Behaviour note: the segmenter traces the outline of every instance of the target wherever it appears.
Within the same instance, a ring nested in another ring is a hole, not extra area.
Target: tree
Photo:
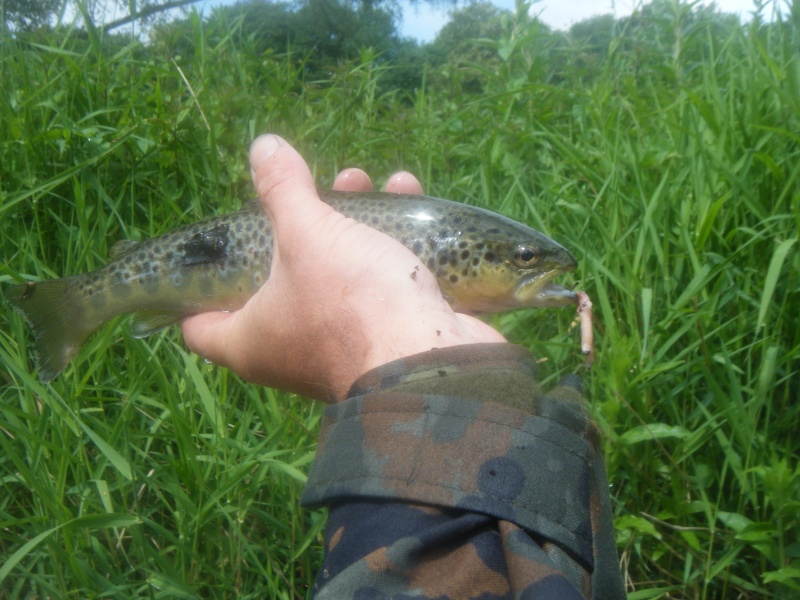
[[[258,52],[272,51],[282,53],[288,50],[307,59],[307,70],[316,71],[343,60],[359,58],[362,49],[369,48],[379,56],[379,62],[390,60],[402,45],[397,32],[394,14],[374,2],[349,2],[345,0],[300,0],[293,2],[271,2],[263,0],[248,0],[231,6],[222,6],[215,9],[207,21],[208,24],[237,22],[241,37],[249,41]],[[158,29],[168,30],[180,25],[180,20]]]
[[[511,12],[500,9],[489,2],[474,2],[463,8],[453,11],[450,21],[443,27],[429,49],[430,54],[434,63],[444,68],[456,81],[465,92],[478,93],[483,90],[483,70],[494,70],[500,59],[495,45],[508,30]],[[480,70],[472,67],[479,66]],[[435,83],[437,78],[433,77]]]
[[[112,30],[136,21],[145,21],[158,14],[196,2],[200,0],[169,0],[165,2],[155,2],[148,0],[137,1],[113,0],[107,3],[95,2],[75,2],[76,11],[83,15],[84,19],[91,22],[87,27],[93,27],[104,19],[97,11],[106,11],[112,5],[127,7],[130,12],[126,16],[111,22],[102,24],[101,28],[106,31]],[[63,6],[61,0],[0,0],[0,10],[3,14],[6,29],[16,31],[28,31],[52,24],[55,13]]]
[[[704,62],[710,60],[714,54],[713,48],[721,46],[739,26],[738,16],[720,12],[714,4],[708,5],[680,0],[654,0],[631,15],[619,20],[620,48],[631,52],[636,58],[631,66],[637,78],[644,71],[659,72],[677,84],[697,71]]]
[[[614,36],[616,24],[614,17],[610,14],[603,15],[594,16],[574,24],[570,27],[568,36],[571,42],[583,51],[599,52],[606,53]]]
[[[9,30],[18,30],[25,31],[35,29],[49,24],[52,16],[60,4],[59,0],[0,0],[0,10],[3,14],[4,20],[4,29]]]

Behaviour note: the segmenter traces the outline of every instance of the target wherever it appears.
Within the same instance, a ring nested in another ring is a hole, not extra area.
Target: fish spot
[[[412,250],[416,255],[420,255],[422,252],[423,248],[423,244],[419,241],[415,241],[413,245]]]
[[[477,250],[481,250],[485,248],[485,244],[483,242],[480,242],[476,243],[475,247]]]
[[[473,265],[475,266],[479,265],[480,261],[480,258],[478,257],[473,257],[472,262]]]
[[[450,282],[454,283],[458,282],[459,278],[458,275],[454,274],[451,274],[449,278]]]
[[[489,251],[487,251],[484,255],[484,259],[488,262],[495,262],[496,258],[496,256],[493,252]]]
[[[468,244],[468,242],[464,241],[460,241],[462,242],[459,242],[458,246],[460,249],[464,249],[467,248]]]
[[[468,250],[463,250],[460,256],[462,260],[466,260],[469,259],[470,255],[470,251]]]
[[[469,274],[469,270],[470,269],[466,268],[462,270],[461,274],[463,277],[467,277]]]
[[[477,232],[477,227],[473,225],[471,225],[466,228],[466,231],[470,233],[474,233]]]
[[[435,266],[435,258],[433,257],[429,257],[426,262],[426,265],[430,271],[434,270]]]

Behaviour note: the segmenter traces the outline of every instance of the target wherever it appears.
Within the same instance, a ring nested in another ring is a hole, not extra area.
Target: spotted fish
[[[34,331],[40,379],[47,383],[62,371],[90,334],[117,315],[133,312],[132,332],[142,338],[191,314],[240,308],[269,278],[272,250],[270,223],[256,200],[240,211],[184,226],[143,242],[119,241],[112,251],[112,261],[96,271],[50,281],[24,283],[7,288],[4,293],[8,302],[21,313]],[[472,206],[431,197],[370,192],[356,193],[321,191],[321,198],[342,214],[388,234],[409,248],[436,276],[443,295],[456,311],[479,314],[524,307],[553,307],[577,303],[577,294],[551,282],[555,277],[577,267],[571,252],[538,231],[495,213]]]

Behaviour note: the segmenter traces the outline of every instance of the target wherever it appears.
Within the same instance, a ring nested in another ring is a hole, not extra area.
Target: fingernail
[[[272,134],[266,134],[258,136],[252,143],[249,151],[251,174],[252,176],[257,165],[274,154],[283,144],[283,140],[279,136]]]

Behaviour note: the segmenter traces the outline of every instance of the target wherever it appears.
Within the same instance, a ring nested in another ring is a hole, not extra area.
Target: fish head
[[[577,294],[552,281],[557,277],[577,268],[577,261],[569,251],[544,235],[538,244],[528,243],[518,246],[513,252],[513,262],[517,269],[514,275],[517,282],[512,296],[520,307],[534,307],[541,308],[562,306],[577,303]],[[509,265],[509,271],[513,268]]]
[[[452,275],[438,278],[443,293],[456,311],[474,314],[490,313],[527,307],[546,308],[563,306],[577,303],[576,293],[554,282],[557,277],[575,269],[578,262],[568,250],[542,233],[516,223],[511,236],[507,230],[500,235],[488,236],[475,236],[459,256],[466,258],[463,265],[451,265]],[[460,248],[465,247],[462,240]]]
[[[373,226],[398,240],[418,256],[434,275],[444,296],[455,311],[472,314],[483,314],[528,307],[555,307],[578,303],[576,293],[552,282],[556,277],[576,268],[577,262],[568,250],[544,234],[516,221],[486,209],[442,199],[420,196],[371,193],[364,194],[325,191],[322,195],[334,208],[356,220]]]

